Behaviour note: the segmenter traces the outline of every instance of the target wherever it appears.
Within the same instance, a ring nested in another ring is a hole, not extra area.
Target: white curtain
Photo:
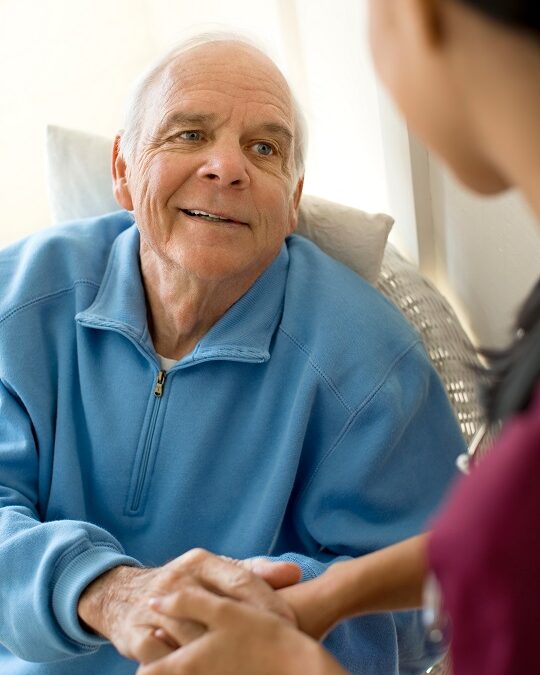
[[[135,0],[3,0],[0,5],[0,85],[2,94],[0,112],[1,189],[4,226],[0,233],[1,245],[49,223],[44,171],[44,129],[47,122],[112,136],[120,126],[124,98],[132,80],[153,59],[187,35],[202,29],[238,29],[265,44],[289,77],[307,113],[310,130],[310,144],[306,180],[306,191],[368,210],[388,211],[389,207],[379,120],[377,92],[365,41],[365,3],[352,0],[313,2],[309,0]]]
[[[516,306],[540,270],[540,236],[531,216],[515,196],[500,198],[493,203],[471,197],[448,177],[409,132],[386,95],[377,88],[366,44],[366,0],[112,0],[0,0],[0,200],[2,219],[0,246],[49,224],[44,155],[44,129],[49,122],[112,137],[121,124],[123,102],[132,80],[149,62],[185,36],[204,29],[237,29],[264,43],[290,79],[306,111],[310,128],[310,145],[305,191],[371,211],[386,211],[397,219],[391,237],[398,247],[445,291],[482,344],[504,343]]]

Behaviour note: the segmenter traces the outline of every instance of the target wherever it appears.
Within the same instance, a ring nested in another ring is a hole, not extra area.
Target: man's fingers
[[[243,567],[264,579],[273,589],[279,589],[296,584],[300,581],[302,574],[301,568],[295,563],[288,561],[274,561],[261,557],[245,559],[236,559],[221,555],[221,559],[232,562],[236,565]]]
[[[278,589],[290,586],[296,584],[300,581],[302,573],[299,566],[291,562],[275,562],[262,558],[254,558],[240,561],[243,566],[266,581],[273,589]]]
[[[203,550],[198,549],[189,552],[175,561],[175,565],[188,565],[191,569],[191,580],[200,583],[203,587],[220,595],[243,601],[264,610],[270,611],[279,615],[294,623],[296,617],[285,601],[261,578],[243,565],[239,565],[232,561],[227,560]]]
[[[172,648],[162,640],[155,636],[154,632],[149,626],[147,635],[142,635],[138,641],[134,646],[134,652],[133,656],[141,663],[146,664],[158,660],[171,653],[174,649]]]

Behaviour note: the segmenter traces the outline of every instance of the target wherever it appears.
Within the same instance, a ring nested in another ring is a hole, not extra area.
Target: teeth
[[[202,217],[208,220],[216,222],[219,221],[223,221],[228,222],[228,219],[222,218],[213,214],[208,213],[203,211],[195,210],[187,210],[186,208],[186,212],[191,215]]]

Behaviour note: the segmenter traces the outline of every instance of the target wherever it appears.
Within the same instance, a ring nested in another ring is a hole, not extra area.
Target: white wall
[[[476,199],[459,190],[408,131],[384,93],[376,85],[365,41],[365,4],[364,0],[89,0],[0,0],[0,198],[1,210],[0,246],[49,224],[44,155],[44,132],[47,122],[112,136],[121,124],[123,100],[133,79],[147,63],[196,28],[235,28],[246,31],[266,44],[290,77],[306,109],[311,132],[305,191],[373,211],[388,211],[397,219],[391,238],[449,295],[479,341],[491,345],[504,343],[515,307],[540,270],[540,242],[538,230],[520,200],[512,196],[493,201]]]
[[[152,53],[152,34],[147,30],[146,23],[134,19],[136,14],[143,11],[141,0],[120,0],[113,2],[82,0],[67,2],[60,0],[4,0],[0,5],[0,89],[2,96],[0,111],[0,176],[2,215],[1,244],[45,226],[49,221],[46,191],[44,146],[45,126],[48,122],[86,129],[111,135],[118,126],[124,97],[130,80],[144,64]]]
[[[0,90],[3,94],[0,109],[0,177],[2,212],[0,246],[49,224],[45,174],[44,133],[47,122],[112,136],[121,125],[123,101],[132,81],[147,64],[185,36],[202,29],[240,29],[263,43],[290,77],[305,106],[312,134],[306,183],[306,190],[372,211],[388,209],[374,78],[364,40],[365,6],[355,0],[312,3],[307,0],[179,0],[0,0]],[[361,86],[350,87],[351,80]]]
[[[355,0],[344,0],[317,2],[310,0],[296,0],[297,15],[299,43],[297,52],[302,61],[304,79],[302,91],[310,125],[310,145],[305,191],[371,211],[389,210],[376,83],[366,41],[366,4]]]
[[[434,221],[434,240],[436,244],[436,280],[438,285],[465,316],[478,343],[489,346],[503,346],[508,340],[518,306],[540,275],[540,239],[538,223],[521,197],[515,192],[494,198],[480,198],[463,189],[440,165],[435,159],[430,158],[431,195]]]

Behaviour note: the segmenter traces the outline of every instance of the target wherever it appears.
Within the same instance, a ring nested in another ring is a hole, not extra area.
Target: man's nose
[[[246,188],[250,183],[250,177],[248,171],[248,160],[239,144],[232,142],[223,142],[215,145],[210,149],[205,162],[198,170],[198,176],[205,181],[212,181],[219,187],[230,187],[240,189]]]

